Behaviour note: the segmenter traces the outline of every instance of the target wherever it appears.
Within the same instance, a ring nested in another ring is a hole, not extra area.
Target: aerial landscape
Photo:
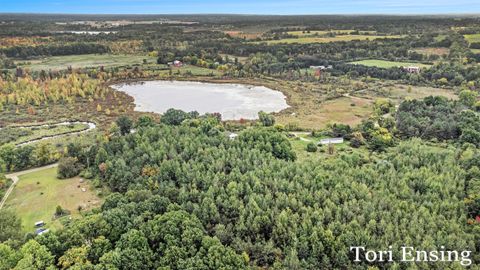
[[[334,4],[315,0],[297,1],[177,1],[127,1],[103,0],[69,4],[53,1],[26,0],[0,6],[0,269],[76,269],[97,270],[163,269],[480,269],[480,14],[480,6],[474,0],[452,3],[445,1],[338,1]]]

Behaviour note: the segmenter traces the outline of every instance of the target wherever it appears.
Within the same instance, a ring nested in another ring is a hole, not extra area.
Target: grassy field
[[[79,177],[63,180],[56,179],[57,168],[52,168],[28,174],[19,177],[20,179],[6,203],[6,207],[13,209],[18,214],[22,221],[22,230],[25,232],[34,232],[34,222],[42,220],[46,223],[46,228],[55,229],[62,227],[61,219],[53,220],[53,216],[58,205],[65,209],[70,211],[72,217],[77,217],[80,215],[77,208],[81,206],[85,209],[89,209],[100,205],[101,201],[95,194],[88,182],[80,183]],[[82,188],[86,188],[86,192],[82,192]]]
[[[309,160],[315,161],[328,159],[336,157],[342,153],[351,153],[355,152],[358,153],[367,154],[368,150],[364,147],[358,148],[352,148],[347,140],[343,143],[334,145],[334,151],[333,155],[328,154],[328,146],[324,145],[318,145],[318,151],[313,153],[305,151],[307,146],[310,142],[318,143],[322,138],[318,137],[313,137],[309,134],[297,134],[298,137],[293,137],[289,139],[293,149],[297,156],[297,161],[302,162]],[[303,139],[298,138],[302,137]]]
[[[426,64],[410,62],[405,62],[389,61],[381,60],[371,59],[369,60],[364,60],[352,62],[350,62],[350,64],[354,64],[368,66],[373,66],[383,68],[388,68],[397,67],[404,66],[402,67],[411,66],[417,66],[423,68],[427,68],[431,66]]]
[[[448,55],[449,51],[449,49],[448,48],[434,47],[427,47],[423,48],[417,48],[410,50],[421,54],[428,55],[437,55],[441,56],[444,55]]]
[[[479,43],[480,41],[480,34],[466,34],[468,35],[464,35],[464,38],[470,43]]]
[[[349,34],[355,31],[356,30],[351,29],[349,30],[323,30],[317,31],[319,30],[309,31],[291,31],[287,32],[287,34],[297,36],[299,37],[324,35],[329,33],[340,34]],[[371,35],[376,33],[376,31],[359,31],[359,34],[366,35]]]
[[[441,96],[445,97],[449,99],[457,100],[458,98],[457,94],[453,90],[449,89],[431,87],[421,86],[412,86],[400,84],[396,84],[392,83],[392,84],[379,85],[375,86],[373,85],[368,87],[367,89],[356,92],[353,95],[358,97],[372,99],[374,100],[379,99],[388,99],[392,101],[396,105],[400,104],[403,100],[408,99],[422,99],[428,96]]]
[[[480,54],[480,49],[471,49],[471,50],[473,53]]]
[[[190,74],[194,76],[209,76],[213,74],[215,76],[223,74],[219,71],[214,69],[211,69],[200,67],[190,65],[186,65],[178,68],[172,68],[172,75],[178,75],[178,74],[182,75],[186,75]],[[167,70],[163,70],[159,73],[162,75],[169,75],[171,71]]]
[[[299,43],[297,44],[318,43],[323,43],[343,41],[364,40],[370,40],[390,38],[401,38],[404,36],[396,35],[385,36],[369,35],[340,35],[333,37],[313,37],[307,36],[309,37],[290,38],[275,40],[269,40],[257,42],[254,43],[260,43],[275,44],[279,44],[283,43],[288,44]]]
[[[368,117],[373,112],[372,105],[373,101],[365,98],[349,97],[341,97],[330,100],[316,104],[309,104],[304,107],[299,107],[295,115],[281,115],[277,117],[278,122],[284,124],[293,123],[297,123],[300,128],[313,128],[317,129],[326,127],[328,124],[339,123],[348,124],[354,126],[360,123],[364,119]]]
[[[23,128],[17,127],[8,127],[0,130],[0,145],[7,143],[19,144],[30,141],[52,136],[76,132],[84,130],[88,128],[88,124],[77,123],[69,125],[54,125],[54,124],[47,126],[35,126]]]
[[[264,33],[260,32],[249,33],[241,31],[224,31],[224,33],[232,37],[238,38],[251,39],[255,39],[259,37]]]
[[[98,67],[103,66],[105,67],[122,66],[138,64],[142,64],[144,59],[146,59],[148,63],[155,63],[156,61],[155,57],[145,56],[131,55],[95,54],[89,54],[87,55],[57,56],[44,58],[45,59],[34,60],[27,62],[21,61],[17,61],[16,64],[21,67],[33,70],[59,70],[66,69],[70,66],[73,68],[77,68]]]
[[[410,86],[410,92],[409,90],[409,86],[405,85],[394,85],[394,86],[386,89],[386,95],[393,100],[397,99],[398,103],[402,100],[409,98],[414,99],[422,99],[425,97],[433,95],[434,96],[443,96],[449,99],[454,99],[455,101],[458,97],[453,90],[438,88],[430,87],[414,86]]]

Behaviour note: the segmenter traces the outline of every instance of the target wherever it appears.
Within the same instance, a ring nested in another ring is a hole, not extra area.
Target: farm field
[[[335,30],[327,30],[301,31],[288,31],[287,34],[302,37],[308,36],[323,35],[330,33],[339,34],[349,34],[355,31],[356,30],[351,29],[347,30],[338,30],[333,29]],[[376,31],[359,31],[359,34],[367,35],[371,35],[376,33]]]
[[[409,86],[403,85],[396,85],[389,89],[389,97],[393,99],[403,100],[406,99],[422,99],[428,96],[443,96],[449,99],[457,100],[459,98],[453,90],[439,88],[418,86],[410,87],[411,91],[408,91]]]
[[[71,66],[73,68],[83,68],[94,67],[96,68],[101,66],[108,67],[133,65],[138,64],[138,65],[142,64],[144,59],[146,59],[148,63],[154,63],[157,59],[149,56],[129,55],[97,54],[87,54],[85,55],[79,55],[61,56],[47,57],[39,60],[23,61],[17,61],[17,65],[20,67],[30,69],[35,71],[42,70],[61,70],[66,69]]]
[[[64,209],[70,211],[72,217],[80,217],[78,207],[82,206],[83,209],[87,210],[100,205],[101,200],[95,193],[88,182],[80,183],[80,177],[75,177],[70,179],[60,180],[56,178],[57,168],[50,168],[43,170],[23,175],[19,177],[19,181],[6,202],[6,208],[14,209],[22,221],[22,229],[25,233],[34,231],[34,222],[42,220],[46,222],[46,228],[53,229],[57,229],[62,227],[60,220],[53,220],[53,216],[58,205]],[[85,193],[81,190],[85,188]]]
[[[394,39],[403,38],[403,36],[397,35],[382,36],[372,35],[339,35],[334,37],[308,37],[290,38],[275,40],[270,40],[255,42],[256,44],[262,43],[266,43],[270,45],[277,44],[291,44],[296,43],[300,44],[317,43],[324,43],[344,41],[363,40],[389,39]]]
[[[468,35],[464,35],[464,38],[470,43],[476,43],[480,42],[480,34],[466,34]]]
[[[257,32],[251,33],[240,31],[224,31],[224,33],[232,37],[238,38],[251,39],[255,39],[262,36],[262,32]]]
[[[382,60],[371,59],[367,60],[364,60],[352,62],[349,63],[352,64],[368,66],[373,66],[383,68],[388,68],[404,66],[417,66],[423,68],[427,68],[431,66],[431,65],[413,62],[404,62],[390,61]]]
[[[437,55],[441,56],[444,55],[448,55],[449,51],[449,48],[435,47],[428,47],[424,48],[417,48],[410,50],[421,54],[428,55]]]
[[[377,87],[370,87],[364,90],[358,91],[352,94],[354,96],[363,98],[370,99],[386,98],[390,100],[395,104],[399,105],[402,101],[410,99],[422,99],[429,96],[442,96],[448,99],[457,100],[459,95],[453,90],[449,89],[432,87],[420,86],[412,86],[401,84],[389,84],[385,85],[380,85]]]

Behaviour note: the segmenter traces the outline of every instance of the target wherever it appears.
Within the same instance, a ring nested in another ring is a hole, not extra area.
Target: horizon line
[[[480,16],[480,12],[468,13],[459,12],[449,13],[387,13],[374,13],[376,12],[368,13],[310,13],[300,14],[302,13],[294,14],[272,13],[271,14],[251,13],[69,13],[47,12],[0,12],[0,16],[3,15],[88,15],[94,16],[103,15],[111,15],[136,16],[140,15],[153,16],[186,16],[184,15],[193,16],[191,15],[200,16],[209,16],[214,15],[219,16],[223,16],[227,15],[232,16],[373,16],[380,16],[385,15],[392,16]]]

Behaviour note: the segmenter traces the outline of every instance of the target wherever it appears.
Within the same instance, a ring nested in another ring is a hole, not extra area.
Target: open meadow
[[[34,232],[34,223],[41,220],[46,223],[46,228],[53,229],[58,229],[62,227],[60,219],[53,219],[57,206],[60,206],[69,212],[71,217],[75,218],[80,216],[79,207],[85,210],[100,206],[101,200],[96,194],[96,191],[93,189],[88,181],[81,182],[80,177],[76,177],[69,179],[60,180],[56,178],[57,171],[56,167],[47,169],[19,176],[19,181],[14,188],[6,203],[6,208],[14,209],[22,221],[22,230],[25,232]]]
[[[308,36],[304,37],[300,36],[299,38],[287,38],[275,40],[270,40],[258,41],[254,43],[267,43],[268,45],[281,44],[292,44],[296,43],[300,44],[317,43],[325,43],[345,41],[345,42],[357,40],[361,41],[362,40],[366,40],[389,39],[399,39],[404,37],[400,35],[389,35],[385,36],[375,35],[339,35],[332,37],[320,37]]]
[[[87,54],[85,55],[55,56],[32,60],[24,61],[26,60],[17,60],[17,66],[35,71],[44,70],[62,70],[71,67],[75,69],[80,68],[97,68],[101,66],[108,67],[115,67],[135,65],[143,65],[145,60],[147,64],[155,63],[156,58],[140,55],[125,55],[103,54]]]
[[[468,41],[466,42],[473,43],[480,43],[480,34],[466,34],[468,35],[464,35],[464,38]]]
[[[370,60],[365,60],[350,62],[350,64],[362,65],[367,66],[371,66],[383,68],[401,67],[416,66],[422,68],[427,68],[431,66],[431,65],[414,62],[405,62],[391,61],[372,59],[368,59]]]

